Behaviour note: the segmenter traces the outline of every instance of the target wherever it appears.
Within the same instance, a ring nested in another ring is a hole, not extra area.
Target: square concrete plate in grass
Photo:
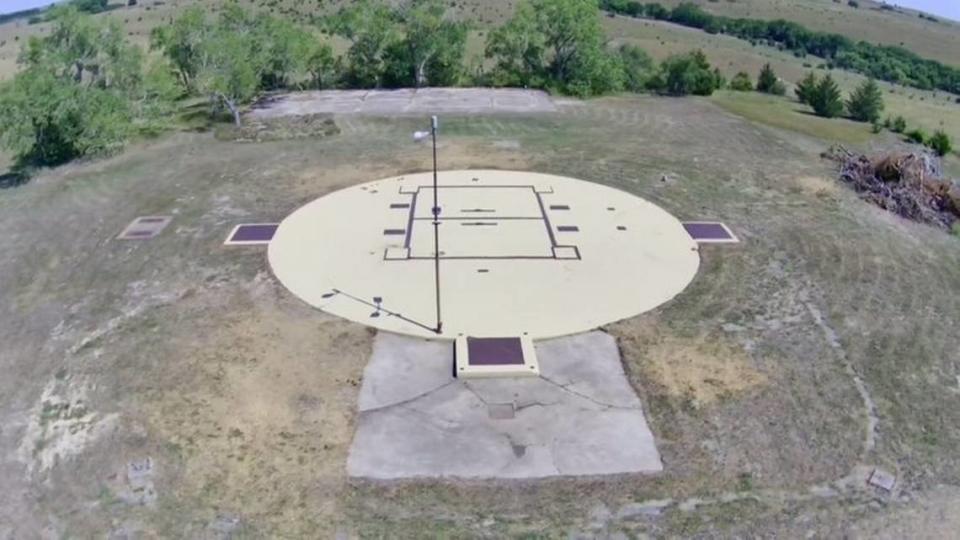
[[[123,240],[143,240],[153,238],[157,236],[169,225],[173,218],[172,216],[142,216],[133,220],[121,233],[117,238]]]

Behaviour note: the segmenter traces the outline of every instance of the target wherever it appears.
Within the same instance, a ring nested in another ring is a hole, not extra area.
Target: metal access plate
[[[683,226],[693,239],[699,243],[737,243],[740,241],[725,224],[720,222],[683,222]]]
[[[522,377],[539,375],[539,368],[533,343],[527,336],[513,337],[469,337],[461,335],[457,337],[455,344],[455,368],[457,376],[462,378],[483,377]]]
[[[227,245],[257,245],[268,244],[275,234],[279,224],[273,223],[264,223],[260,224],[241,224],[234,227],[224,244]]]

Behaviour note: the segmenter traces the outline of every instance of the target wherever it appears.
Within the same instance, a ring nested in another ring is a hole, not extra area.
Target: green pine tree
[[[769,63],[764,65],[758,77],[756,88],[758,92],[774,94],[777,93],[778,81],[779,83],[777,76]]]
[[[832,76],[828,74],[818,83],[811,97],[810,104],[817,115],[827,118],[832,118],[838,116],[843,112],[844,106],[840,90]]]
[[[871,79],[869,79],[854,90],[846,104],[851,118],[858,121],[867,122],[877,122],[884,108],[882,93],[875,81]]]
[[[813,72],[809,72],[804,79],[799,82],[795,90],[798,99],[801,103],[810,104],[819,82],[815,73]]]

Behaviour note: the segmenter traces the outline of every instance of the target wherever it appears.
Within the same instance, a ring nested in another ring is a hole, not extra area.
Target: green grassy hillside
[[[864,1],[856,8],[829,0],[727,0],[719,2],[696,0],[706,11],[729,16],[759,18],[783,18],[801,23],[812,29],[842,33],[853,38],[885,43],[901,44],[921,55],[952,63],[960,62],[960,23],[922,19],[913,11],[880,9],[878,4]],[[665,22],[612,16],[603,18],[607,33],[613,44],[632,43],[641,46],[657,59],[693,49],[703,49],[712,63],[730,77],[739,71],[746,71],[755,77],[764,63],[770,63],[786,82],[793,83],[821,63],[817,57],[796,58],[793,54],[722,35],[715,35]],[[840,120],[828,121],[812,117],[793,99],[772,99],[764,96],[723,92],[713,100],[730,111],[767,124],[799,131],[826,139],[849,143],[861,143],[872,139],[869,126]],[[953,95],[919,90],[881,83],[887,105],[886,115],[904,115],[913,126],[930,131],[943,128],[956,140],[960,140],[960,106]],[[114,18],[122,22],[131,40],[146,47],[151,29],[169,21],[189,5],[202,4],[216,12],[223,0],[141,0],[137,6],[127,7],[125,2],[113,2],[114,9],[99,16]],[[458,16],[475,22],[467,45],[471,55],[481,56],[487,28],[509,18],[515,0],[452,0],[451,7]],[[49,31],[48,23],[30,24],[24,18],[0,24],[0,78],[9,78],[16,69],[16,58],[21,46],[29,36]],[[307,21],[335,10],[351,0],[316,1],[308,0],[240,0],[242,4]],[[863,80],[862,76],[845,72],[834,72],[844,90],[848,90]],[[674,6],[682,0],[664,0],[663,5]]]

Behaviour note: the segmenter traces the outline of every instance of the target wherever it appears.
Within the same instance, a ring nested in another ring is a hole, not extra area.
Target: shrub
[[[712,69],[704,53],[700,50],[689,53],[671,56],[662,62],[658,76],[651,80],[651,87],[656,90],[674,96],[693,95],[709,95],[722,86],[724,82],[718,70]]]
[[[920,144],[924,144],[927,138],[927,137],[924,131],[920,129],[914,129],[906,133],[907,140],[914,143]]]
[[[729,85],[731,90],[740,91],[750,91],[755,90],[749,74],[741,71],[734,76]]]
[[[907,125],[906,121],[902,115],[899,115],[893,119],[891,130],[896,133],[903,133],[906,131]]]
[[[944,156],[952,150],[952,142],[949,136],[942,130],[937,130],[930,138],[927,142],[928,146],[939,156]]]
[[[646,51],[639,47],[634,45],[625,44],[619,48],[619,56],[623,67],[624,75],[624,83],[625,89],[634,92],[640,92],[646,89],[649,81],[653,74],[654,68],[653,61]]]

